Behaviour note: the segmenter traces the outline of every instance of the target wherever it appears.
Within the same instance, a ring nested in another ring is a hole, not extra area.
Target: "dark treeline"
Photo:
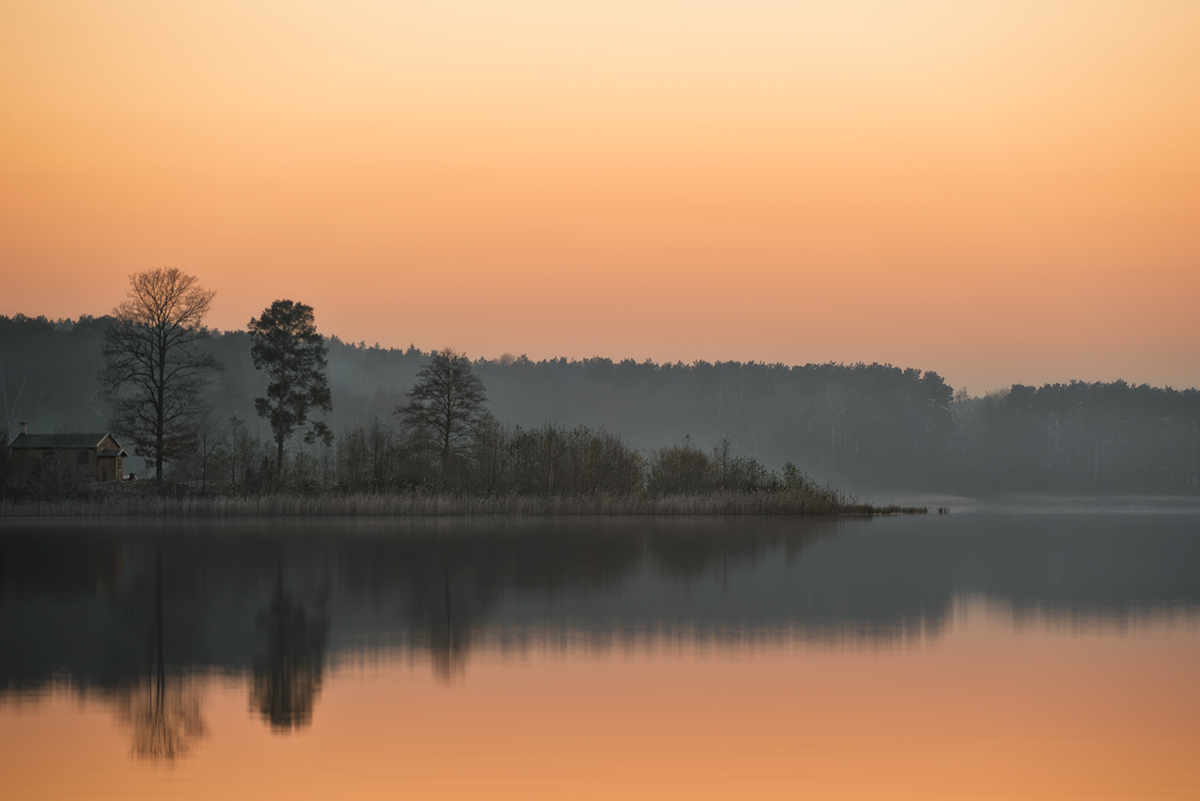
[[[620,491],[637,478],[665,489],[687,472],[706,486],[750,488],[784,480],[783,465],[852,489],[969,493],[1030,491],[1175,493],[1200,491],[1200,392],[1113,382],[1022,386],[976,398],[957,393],[936,373],[883,365],[720,363],[669,364],[601,359],[539,361],[506,356],[472,363],[474,374],[486,385],[488,419],[454,465],[458,480],[492,490],[569,493],[584,485]],[[334,435],[334,449],[294,447],[289,450],[290,479],[367,489],[428,481],[430,452],[415,448],[395,410],[404,404],[431,353],[348,343],[327,339],[332,411],[322,418]],[[18,316],[0,318],[0,382],[7,432],[26,420],[35,432],[107,430],[111,414],[97,383],[106,317],[55,322]],[[202,342],[223,368],[206,388],[211,411],[201,427],[197,457],[175,467],[189,482],[230,481],[251,488],[271,473],[262,462],[272,440],[270,426],[256,415],[253,398],[264,393],[267,381],[251,362],[249,334],[226,331]]]

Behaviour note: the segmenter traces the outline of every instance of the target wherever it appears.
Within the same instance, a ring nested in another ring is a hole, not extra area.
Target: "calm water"
[[[25,798],[647,798],[996,799],[1200,798],[1200,514],[961,514],[938,517],[847,521],[335,522],[200,524],[7,524],[0,528],[0,797]]]

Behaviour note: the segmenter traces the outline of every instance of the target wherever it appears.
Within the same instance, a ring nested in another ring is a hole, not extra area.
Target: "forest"
[[[586,487],[620,491],[645,483],[664,489],[749,489],[816,480],[858,492],[905,491],[975,495],[1016,492],[1200,494],[1200,390],[1074,381],[1037,387],[1018,385],[977,398],[954,390],[936,372],[877,364],[654,363],[603,359],[533,361],[521,355],[468,362],[483,394],[482,414],[439,479],[486,491],[569,493]],[[269,376],[255,368],[249,331],[210,331],[196,345],[222,367],[203,382],[204,413],[197,421],[189,452],[168,461],[166,478],[215,490],[318,486],[371,490],[420,485],[430,480],[436,451],[422,445],[402,412],[421,372],[437,355],[417,348],[394,349],[326,337],[329,403],[313,413],[332,443],[291,441],[278,465],[270,421],[255,410],[255,398],[267,392]],[[113,430],[113,408],[102,388],[104,333],[116,324],[111,316],[53,321],[19,315],[0,318],[0,385],[7,442],[25,421],[33,433]]]

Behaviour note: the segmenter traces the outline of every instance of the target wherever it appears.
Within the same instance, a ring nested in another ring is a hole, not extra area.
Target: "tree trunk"
[[[162,417],[161,400],[157,414],[156,437],[155,457],[156,471],[155,477],[157,481],[161,482],[163,475],[164,429]]]
[[[166,344],[162,340],[162,334],[158,331],[158,374],[156,384],[157,403],[156,408],[156,446],[155,450],[156,470],[156,480],[161,484],[163,473],[165,393],[165,385],[166,381],[165,372]]]

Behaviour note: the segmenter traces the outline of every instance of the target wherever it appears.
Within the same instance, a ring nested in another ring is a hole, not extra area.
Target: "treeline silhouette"
[[[609,489],[629,485],[639,456],[643,480],[666,488],[672,479],[656,471],[676,448],[670,468],[712,485],[712,464],[701,467],[695,453],[713,462],[712,445],[743,460],[719,480],[745,487],[783,480],[782,467],[790,461],[798,471],[855,490],[898,490],[975,494],[1018,491],[1200,493],[1200,391],[1111,383],[1069,383],[1011,389],[975,398],[954,391],[937,373],[884,365],[722,363],[666,364],[602,359],[537,361],[506,356],[472,363],[474,372],[486,386],[491,423],[459,467],[462,481],[495,490],[568,492],[586,482]],[[336,438],[332,453],[298,447],[289,454],[291,478],[365,488],[417,482],[426,467],[406,447],[395,413],[432,355],[416,348],[388,349],[329,338],[328,370],[334,409],[325,419]],[[54,322],[19,316],[0,318],[0,382],[7,432],[24,419],[38,432],[107,430],[109,413],[96,384],[106,317]],[[249,334],[225,331],[202,342],[225,369],[213,377],[206,396],[212,410],[196,457],[186,461],[186,480],[204,482],[227,473],[249,488],[267,480],[260,445],[272,441],[268,424],[256,417],[252,398],[264,393],[265,379],[251,364]]]

